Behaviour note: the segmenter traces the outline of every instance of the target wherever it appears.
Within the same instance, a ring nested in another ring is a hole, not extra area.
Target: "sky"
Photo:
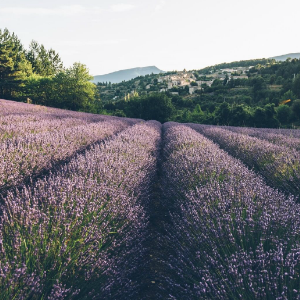
[[[0,0],[0,29],[6,28],[17,35],[26,49],[33,39],[49,49],[53,48],[60,56],[67,68],[75,62],[80,62],[86,65],[92,75],[100,75],[128,68],[151,66],[155,66],[164,71],[198,69],[219,63],[258,58],[265,58],[289,53],[300,52],[299,32],[300,24],[300,2],[296,0],[204,0],[103,0],[53,0],[49,1],[33,0]]]

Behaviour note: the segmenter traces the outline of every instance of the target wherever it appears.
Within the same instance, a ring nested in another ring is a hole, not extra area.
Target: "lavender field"
[[[300,299],[300,130],[245,128],[157,122],[98,115],[63,110],[4,100],[0,100],[0,300],[19,299],[49,300],[78,299],[261,299]]]

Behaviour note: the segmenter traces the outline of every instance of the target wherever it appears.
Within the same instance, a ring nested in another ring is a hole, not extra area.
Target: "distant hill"
[[[141,67],[123,70],[118,71],[103,75],[99,75],[95,76],[93,81],[94,83],[103,82],[119,83],[125,80],[126,81],[130,80],[139,76],[143,76],[148,75],[153,73],[154,74],[164,73],[165,72],[159,69],[155,66],[149,66],[147,67]]]
[[[283,55],[272,57],[270,57],[270,59],[274,59],[278,61],[284,61],[288,58],[295,59],[293,58],[300,59],[300,53],[290,53],[288,54]]]

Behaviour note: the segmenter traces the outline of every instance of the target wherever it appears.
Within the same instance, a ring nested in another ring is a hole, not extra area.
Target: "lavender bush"
[[[57,161],[62,160],[73,154],[74,152],[79,150],[94,142],[101,140],[112,135],[128,126],[127,122],[114,120],[110,122],[102,122],[70,127],[61,127],[60,130],[48,131],[44,130],[45,132],[34,134],[28,134],[14,138],[4,140],[0,145],[0,154],[1,158],[0,173],[0,188],[9,185],[15,185],[22,181],[25,177],[35,174],[45,168],[51,168]]]
[[[51,118],[39,115],[23,115],[14,115],[0,116],[0,142],[5,140],[23,136],[29,134],[36,134],[48,132],[59,131],[63,128],[68,128],[77,126],[88,125],[89,121],[75,118]]]
[[[194,124],[189,126],[200,132],[220,145],[223,149],[227,151],[232,155],[240,159],[250,167],[255,169],[259,173],[263,175],[266,179],[268,184],[285,192],[290,193],[299,198],[300,192],[300,152],[295,149],[274,144],[268,141],[226,130],[216,126],[206,126]]]
[[[272,143],[282,146],[296,149],[298,152],[300,149],[300,130],[284,129],[257,128],[238,127],[224,126],[223,129],[227,129],[234,132],[243,134],[259,138],[260,139],[266,140]]]
[[[0,223],[0,299],[126,299],[134,296],[138,284],[129,278],[137,266],[144,251],[142,244],[146,234],[147,218],[143,207],[148,201],[151,181],[155,173],[157,149],[160,138],[160,124],[156,122],[148,122],[131,127],[104,144],[94,146],[83,155],[78,155],[54,174],[36,182],[34,186],[25,186],[21,192],[10,192],[4,200],[5,203]]]
[[[32,175],[38,174],[43,170],[53,168],[58,161],[62,161],[91,144],[104,139],[141,121],[137,119],[119,118],[64,110],[4,100],[0,100],[0,188],[13,186],[21,183],[24,179]]]
[[[238,160],[230,156],[215,144],[186,126],[170,123],[164,125],[165,130],[163,175],[164,197],[166,205],[173,203],[172,216],[173,224],[167,228],[169,233],[167,237],[170,245],[177,252],[165,264],[165,268],[172,269],[174,276],[165,278],[164,287],[169,290],[170,299],[299,299],[300,295],[299,287],[300,255],[300,207],[292,197],[287,197],[266,185],[261,177],[248,169]]]
[[[33,117],[41,116],[44,119],[50,118],[51,119],[74,118],[80,120],[84,120],[88,122],[110,121],[113,120],[120,120],[120,118],[116,117],[81,112],[71,111],[55,108],[18,102],[8,100],[0,99],[0,116],[10,116],[27,115]],[[132,124],[142,120],[137,119],[121,118]]]

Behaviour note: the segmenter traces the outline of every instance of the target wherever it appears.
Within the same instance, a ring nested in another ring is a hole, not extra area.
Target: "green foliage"
[[[53,78],[49,77],[43,77],[39,75],[33,74],[24,80],[25,85],[23,89],[23,94],[27,96],[26,97],[32,99],[33,103],[47,105],[51,106],[55,106],[55,102],[51,105],[50,101],[53,97],[52,95],[54,91],[53,86]]]
[[[293,82],[292,88],[293,92],[297,97],[298,98],[300,98],[300,74],[298,74],[295,78]]]
[[[121,116],[125,116],[133,118],[140,118],[146,120],[157,120],[161,122],[165,122],[171,119],[175,110],[174,106],[170,98],[166,94],[162,93],[151,93],[151,94],[133,98],[128,101],[121,100],[113,103],[105,103],[103,108],[114,115]]]
[[[6,97],[11,98],[15,98],[16,92],[20,89],[22,82],[22,66],[25,67],[24,65],[22,53],[22,47],[18,38],[14,34],[10,34],[6,28],[4,31],[0,30],[0,97],[4,98]]]
[[[297,97],[291,90],[287,90],[289,91],[285,92],[281,98],[281,100],[293,100],[297,98]]]
[[[253,120],[254,124],[254,126],[259,127],[267,127],[265,126],[265,122],[266,116],[265,109],[264,109],[261,107],[257,107],[254,112]]]
[[[63,87],[59,94],[61,103],[63,108],[68,108],[74,110],[78,110],[83,109],[87,106],[89,102],[94,100],[96,89],[95,85],[89,81],[93,78],[90,74],[88,70],[84,64],[78,63],[74,63],[72,67],[68,68],[65,72],[60,72],[55,78],[56,88]]]
[[[230,119],[231,114],[229,105],[227,102],[223,102],[216,110],[215,114],[217,123],[221,125],[229,125]]]
[[[245,124],[247,124],[249,119],[251,116],[249,110],[243,105],[236,105],[232,107],[231,113],[230,124],[234,126],[245,126]]]
[[[146,120],[156,120],[160,122],[165,122],[169,120],[172,115],[174,108],[170,98],[165,95],[166,94],[160,93],[154,93],[135,100],[137,107],[136,105],[137,110],[139,113],[139,117]]]
[[[91,77],[85,65],[78,63],[74,63],[72,67],[58,73],[53,77],[46,77],[35,75],[29,77],[26,82],[26,94],[36,103],[44,104],[44,105],[73,110],[88,110],[89,106],[92,110],[95,100],[96,90],[96,86],[90,82],[92,75]]]
[[[290,107],[286,105],[281,105],[276,109],[277,117],[278,121],[282,124],[287,124],[291,116],[292,111]]]
[[[252,124],[250,123],[251,126],[258,127],[268,127],[266,128],[278,127],[278,122],[275,117],[276,117],[276,113],[274,104],[268,104],[263,107],[255,107],[254,111],[253,116]]]
[[[102,112],[102,106],[95,86],[91,81],[93,77],[89,73],[85,65],[78,63],[74,63],[72,67],[65,70],[58,54],[52,49],[46,50],[44,46],[32,41],[28,51],[24,50],[20,40],[6,29],[0,32],[0,97],[2,98],[23,100],[29,97],[35,103],[62,108],[76,110],[82,110],[96,112]]]
[[[115,116],[120,117],[126,117],[126,116],[123,110],[121,110],[117,109],[114,114]]]
[[[25,53],[27,60],[31,63],[33,71],[37,74],[43,76],[50,76],[54,75],[63,70],[63,65],[61,60],[59,56],[53,49],[47,50],[45,49],[44,45],[39,45],[37,41],[32,41],[29,47],[29,51],[25,51]]]
[[[293,103],[291,107],[292,111],[294,115],[295,119],[300,120],[300,99],[296,99],[298,100],[293,101]]]
[[[256,102],[257,102],[262,99],[266,96],[265,89],[266,91],[266,83],[263,77],[259,76],[258,76],[251,79],[251,83],[253,91],[253,97],[255,101]]]

